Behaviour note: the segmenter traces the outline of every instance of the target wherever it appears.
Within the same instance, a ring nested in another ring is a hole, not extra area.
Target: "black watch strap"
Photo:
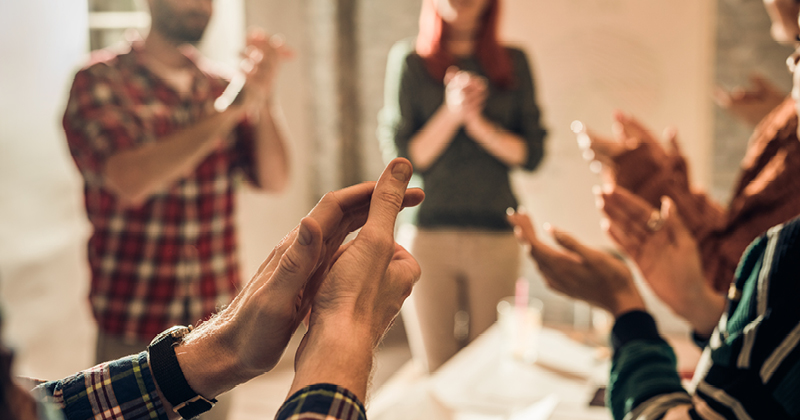
[[[174,346],[182,341],[183,336],[190,331],[190,327],[176,326],[161,333],[153,340],[148,348],[151,369],[161,391],[169,403],[173,406],[173,410],[185,419],[191,419],[211,409],[217,401],[213,399],[209,400],[195,392],[187,382],[176,357]]]

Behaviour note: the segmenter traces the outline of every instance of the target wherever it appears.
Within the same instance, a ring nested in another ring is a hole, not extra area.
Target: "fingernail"
[[[554,232],[554,228],[553,227],[549,222],[545,222],[542,226],[543,230],[548,232],[552,233]]]
[[[305,225],[301,224],[298,233],[298,243],[303,246],[309,245],[312,241],[312,235],[309,229]]]
[[[406,182],[410,179],[412,171],[410,166],[403,162],[398,162],[393,166],[392,170],[392,174],[394,178],[402,182]]]
[[[506,214],[509,216],[514,215],[515,213],[515,209],[512,207],[508,207],[506,210]]]

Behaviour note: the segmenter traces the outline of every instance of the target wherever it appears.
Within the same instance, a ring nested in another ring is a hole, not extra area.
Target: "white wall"
[[[570,126],[571,121],[579,119],[598,132],[610,135],[611,116],[614,109],[632,112],[659,134],[668,125],[676,126],[685,152],[689,158],[694,179],[701,186],[707,185],[711,175],[712,105],[710,99],[713,64],[714,2],[710,0],[679,0],[667,1],[645,0],[505,0],[503,28],[506,40],[524,47],[532,60],[538,89],[538,100],[544,111],[544,120],[549,130],[546,160],[534,175],[518,175],[515,180],[521,199],[538,223],[547,222],[573,233],[580,239],[595,246],[610,246],[599,226],[599,212],[595,210],[592,186],[601,182],[582,159]]]
[[[60,120],[75,67],[83,61],[88,42],[86,0],[57,1],[27,0],[0,2],[0,179],[0,299],[5,317],[4,340],[16,345],[18,351],[17,368],[20,374],[42,377],[59,377],[88,366],[93,350],[93,327],[88,308],[88,273],[84,246],[90,230],[83,211],[81,181],[69,155],[60,125]]]

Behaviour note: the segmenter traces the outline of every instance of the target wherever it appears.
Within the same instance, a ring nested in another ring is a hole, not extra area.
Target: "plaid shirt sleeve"
[[[158,113],[159,109],[135,109],[127,95],[130,91],[135,91],[135,84],[127,86],[115,68],[104,63],[98,63],[80,71],[76,75],[72,85],[64,117],[62,121],[71,153],[86,182],[100,184],[105,160],[115,153],[145,143],[155,141],[153,127],[148,127],[140,113]]]
[[[154,419],[169,420],[156,391],[155,382],[151,376],[146,351],[111,362],[104,363],[61,380],[44,383],[34,389],[33,393],[40,401],[53,404],[60,408],[67,420],[97,419],[112,420]]]
[[[277,420],[366,420],[365,408],[355,395],[343,387],[331,384],[316,384],[304,388],[294,394],[282,405],[275,418]]]

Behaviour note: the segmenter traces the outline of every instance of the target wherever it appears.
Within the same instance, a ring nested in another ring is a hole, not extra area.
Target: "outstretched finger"
[[[678,238],[693,238],[692,234],[686,226],[678,211],[677,207],[672,199],[666,195],[661,198],[662,205],[660,211],[661,216],[665,221],[664,227],[668,233],[672,241],[674,241]]]
[[[403,158],[396,158],[389,163],[381,175],[375,187],[370,204],[368,218],[360,234],[370,235],[387,236],[394,245],[393,234],[397,215],[402,208],[407,186],[413,171],[411,163]]]
[[[301,221],[297,234],[291,244],[281,257],[272,277],[273,293],[283,299],[295,299],[307,283],[312,274],[317,268],[322,246],[322,232],[320,226],[313,218],[305,217]]]
[[[624,230],[640,236],[646,234],[647,223],[652,214],[654,209],[644,200],[621,187],[617,186],[610,192],[604,192],[602,195],[602,210],[608,217],[612,224],[617,224]]]
[[[530,218],[522,209],[515,211],[512,207],[507,210],[507,220],[514,228],[515,234],[519,239],[530,245],[534,245],[538,240]]]
[[[635,235],[628,231],[621,229],[619,225],[614,223],[605,218],[602,227],[615,243],[619,245],[625,253],[636,259],[640,253],[642,246],[642,238]]]
[[[561,246],[567,250],[572,252],[578,256],[585,260],[594,256],[595,250],[585,245],[572,236],[565,232],[552,227],[549,230],[555,241]]]

